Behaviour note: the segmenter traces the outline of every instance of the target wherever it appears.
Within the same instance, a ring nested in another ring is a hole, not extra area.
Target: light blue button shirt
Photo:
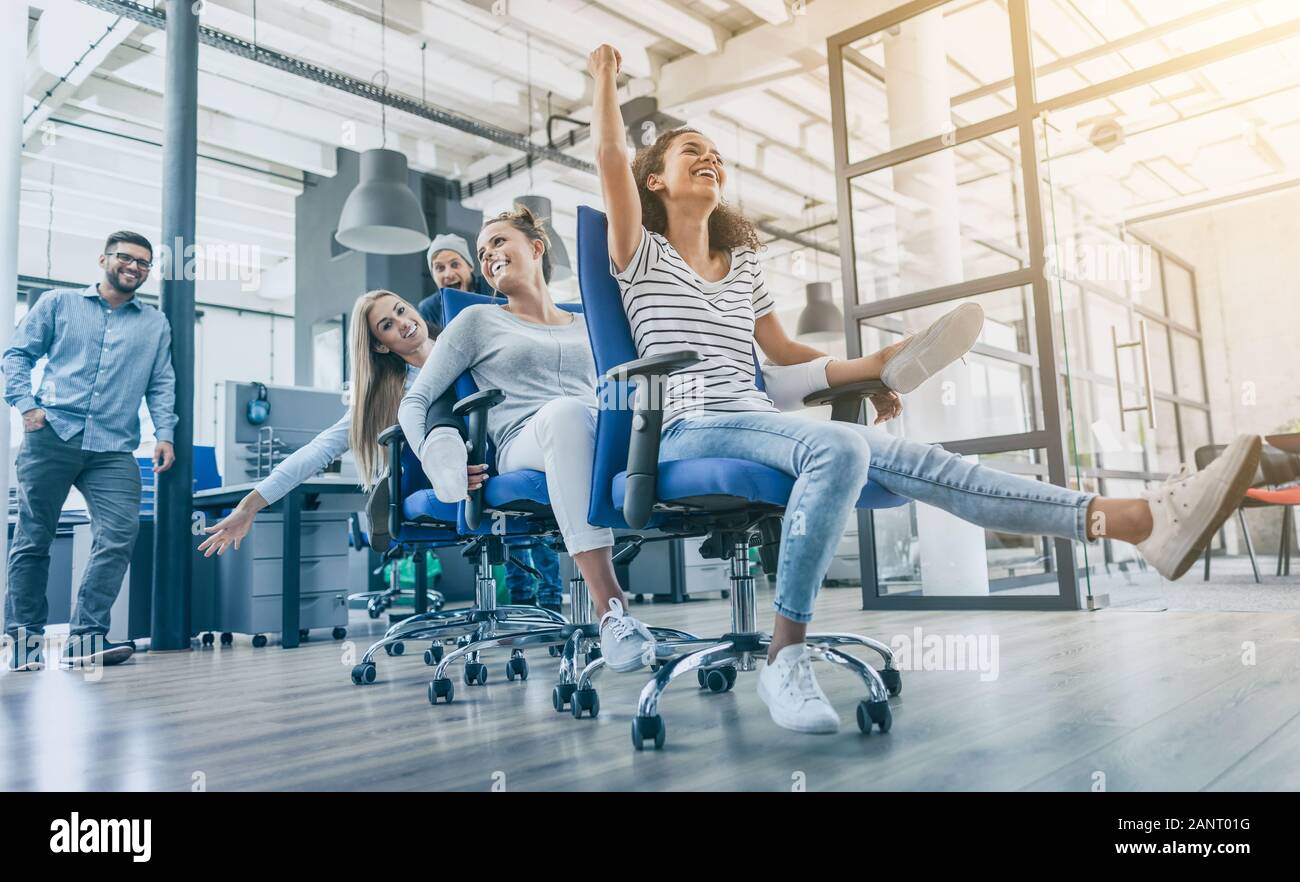
[[[159,441],[172,441],[177,418],[174,411],[175,381],[170,352],[170,325],[160,311],[134,298],[112,310],[94,285],[84,289],[55,289],[44,294],[16,328],[9,348],[4,352],[5,400],[22,414],[38,406],[46,412],[48,425],[65,441],[82,432],[82,450],[133,452],[140,443],[139,404],[145,398]],[[49,356],[39,390],[32,390],[32,368],[42,356]]]
[[[348,451],[350,447],[349,438],[351,411],[350,407],[339,420],[283,460],[255,489],[268,504],[273,504],[293,489],[322,471],[336,459]],[[419,371],[408,364],[404,387],[409,388]]]

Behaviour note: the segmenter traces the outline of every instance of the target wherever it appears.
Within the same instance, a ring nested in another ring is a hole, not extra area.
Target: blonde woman
[[[354,455],[361,485],[369,491],[384,474],[386,453],[377,439],[382,431],[397,422],[398,408],[404,393],[433,351],[433,341],[416,307],[389,290],[375,290],[360,296],[353,309],[349,342],[353,406],[340,420],[288,457],[239,502],[231,514],[206,529],[210,536],[198,547],[207,556],[224,554],[231,546],[237,551],[252,527],[256,514],[320,471],[350,449]],[[438,459],[439,468],[426,468],[440,496],[465,492],[465,447],[460,435],[460,423],[451,413],[455,392],[449,389],[428,411],[423,437],[412,440]],[[454,490],[439,486],[453,477]]]

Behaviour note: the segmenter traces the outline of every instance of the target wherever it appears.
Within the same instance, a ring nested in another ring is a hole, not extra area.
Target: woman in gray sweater
[[[488,412],[488,434],[496,448],[498,472],[532,469],[545,472],[550,499],[567,550],[585,579],[601,619],[601,650],[610,670],[627,671],[642,667],[645,647],[653,642],[645,625],[626,613],[626,603],[611,562],[612,531],[592,526],[587,522],[597,414],[594,362],[583,317],[557,308],[548,291],[549,241],[540,221],[525,208],[518,207],[487,222],[477,239],[477,254],[484,277],[503,302],[470,306],[442,331],[418,376],[402,400],[397,416],[409,442],[414,445],[441,501],[452,502],[487,482],[486,464],[469,464],[466,484],[451,498],[438,491],[448,477],[449,439],[425,434],[429,408],[467,369],[479,387],[502,389],[507,398]]]

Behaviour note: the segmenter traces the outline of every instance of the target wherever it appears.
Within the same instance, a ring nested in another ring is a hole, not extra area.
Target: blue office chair
[[[388,476],[388,530],[391,537],[389,546],[384,552],[385,559],[394,561],[407,553],[422,554],[425,549],[459,546],[463,540],[456,528],[457,514],[456,505],[440,503],[434,497],[420,509],[419,517],[408,517],[397,502],[426,490],[429,485],[418,460],[405,442],[399,425],[383,431],[379,440],[388,450],[390,468]],[[444,656],[443,641],[463,636],[469,621],[463,610],[442,610],[441,593],[435,591],[430,598],[433,610],[407,617],[391,625],[383,636],[369,647],[351,673],[353,684],[368,685],[376,681],[377,671],[374,659],[380,649],[390,656],[404,655],[406,640],[426,639],[432,641],[425,653],[425,664],[436,664]],[[398,570],[395,564],[392,569],[392,592],[397,590]],[[369,536],[360,531],[359,540],[369,545]]]
[[[671,645],[684,653],[663,664],[642,691],[631,731],[634,748],[662,747],[667,729],[658,711],[661,695],[672,681],[694,670],[700,687],[722,693],[733,687],[738,670],[753,671],[757,657],[765,657],[772,638],[757,628],[754,579],[750,575],[750,552],[756,535],[764,571],[775,573],[781,521],[794,481],[790,475],[750,461],[720,458],[659,462],[659,445],[663,417],[661,396],[647,393],[669,374],[702,360],[691,350],[638,359],[617,283],[609,272],[606,217],[600,212],[582,205],[578,210],[578,278],[600,385],[600,406],[589,522],[596,526],[644,528],[687,534],[709,533],[701,553],[730,560],[731,632],[704,640],[679,641]],[[816,658],[847,667],[863,680],[869,696],[859,704],[857,716],[860,729],[888,731],[893,721],[887,699],[901,690],[901,678],[890,649],[878,640],[851,634],[809,634],[806,642]],[[805,398],[805,405],[831,404],[833,419],[857,421],[866,395],[885,388],[877,380],[821,391]],[[908,501],[868,481],[857,504],[862,510],[901,506]],[[842,649],[855,644],[878,652],[886,664],[880,673]],[[592,690],[590,677],[601,665],[596,660],[581,673],[575,698]]]
[[[424,549],[394,541],[386,548],[374,548],[372,535],[362,523],[360,514],[353,512],[348,521],[348,546],[359,550],[372,549],[381,556],[380,566],[371,571],[372,575],[379,575],[387,565],[389,569],[389,584],[383,590],[355,592],[347,596],[348,602],[364,601],[369,618],[375,619],[407,597],[416,598],[415,589],[409,592],[402,590],[398,562],[407,557],[412,557],[416,565],[416,580],[418,585],[423,585],[425,577],[422,554]],[[434,588],[424,588],[426,607],[436,612],[444,608],[446,599],[442,592]]]
[[[459,529],[463,535],[473,537],[482,560],[503,563],[511,545],[544,542],[559,550],[564,550],[552,509],[544,473],[536,470],[519,470],[503,474],[495,472],[494,453],[486,432],[487,412],[507,397],[500,389],[480,390],[468,371],[457,379],[455,414],[465,417],[471,462],[488,462],[491,479],[459,506]],[[496,607],[494,593],[482,592],[477,602],[484,616],[483,626],[473,639],[447,655],[439,664],[428,690],[429,702],[451,701],[455,691],[447,672],[450,665],[464,658],[466,684],[483,683],[486,678],[486,668],[479,660],[479,652],[493,648],[511,648],[506,677],[526,679],[528,670],[522,651],[527,647],[546,647],[561,654],[560,680],[552,694],[556,711],[564,710],[576,679],[575,659],[580,653],[595,661],[594,645],[599,636],[584,579],[576,571],[569,585],[572,622],[558,616],[540,628],[528,617],[541,611],[534,607]],[[442,290],[444,328],[469,306],[494,302],[493,298],[452,289]],[[500,634],[496,629],[503,611],[511,612],[514,631]],[[617,563],[635,553],[640,541],[632,541],[614,555]],[[559,304],[560,308],[579,314],[582,310],[580,304]],[[685,633],[663,628],[663,636],[686,637]],[[575,716],[597,707],[574,707]],[[420,505],[419,498],[407,500],[407,509]]]

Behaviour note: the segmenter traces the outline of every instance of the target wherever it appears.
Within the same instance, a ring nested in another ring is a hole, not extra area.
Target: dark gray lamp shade
[[[372,149],[361,154],[359,183],[347,198],[341,213],[335,238],[342,246],[362,252],[392,255],[422,251],[428,247],[430,240],[423,212],[408,183],[408,169],[406,157],[396,150]]]
[[[842,313],[833,300],[831,283],[819,281],[806,284],[807,304],[799,315],[796,331],[797,338],[809,342],[830,342],[844,340],[844,325]]]
[[[540,219],[550,241],[549,253],[551,266],[551,276],[549,281],[561,281],[572,277],[573,273],[565,244],[556,232],[551,221],[552,207],[550,199],[544,196],[526,195],[515,199],[514,203],[525,206],[536,218]]]

